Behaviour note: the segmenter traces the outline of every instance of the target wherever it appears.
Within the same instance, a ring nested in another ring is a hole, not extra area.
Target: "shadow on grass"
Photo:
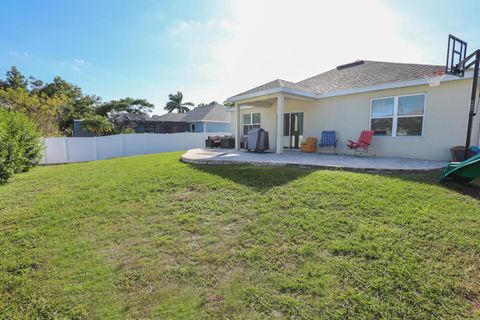
[[[421,183],[432,184],[437,185],[455,192],[465,195],[469,196],[475,199],[480,200],[480,180],[477,179],[469,183],[463,183],[457,182],[453,180],[449,180],[445,182],[439,182],[442,172],[442,170],[437,170],[424,173],[402,174],[392,174],[391,176],[402,180]]]
[[[266,191],[273,187],[284,185],[290,182],[308,175],[313,172],[313,170],[300,168],[288,167],[264,166],[244,165],[209,165],[189,164],[193,168],[202,171],[206,173],[216,175],[234,182],[254,189],[258,191]]]
[[[306,176],[317,170],[323,169],[309,169],[293,167],[287,167],[244,165],[237,164],[227,165],[204,165],[190,164],[191,167],[207,173],[216,175],[259,191],[265,191],[273,187],[283,185],[295,180]],[[397,173],[379,174],[388,177],[397,178],[405,181],[435,185],[439,186],[458,193],[469,196],[480,201],[480,178],[468,183],[460,183],[452,180],[442,183],[438,182],[442,172],[441,170],[436,170],[423,173]],[[360,173],[363,174],[372,174],[370,173]]]

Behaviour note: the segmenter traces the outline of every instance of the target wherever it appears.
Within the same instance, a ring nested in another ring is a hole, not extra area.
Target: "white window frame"
[[[389,96],[370,98],[369,123],[369,129],[371,130],[372,119],[383,119],[392,118],[392,135],[379,135],[375,137],[424,137],[424,130],[426,110],[427,100],[427,95],[424,91],[419,93],[407,94],[405,95]],[[423,95],[424,99],[423,114],[419,115],[398,115],[398,106],[399,98],[409,96],[416,96],[418,95]],[[421,135],[408,135],[402,136],[404,135],[397,136],[398,118],[407,118],[409,117],[422,117],[422,130]],[[372,116],[372,102],[375,100],[389,99],[390,98],[394,98],[393,114],[390,116],[377,116],[379,117]]]
[[[250,112],[248,113],[243,113],[242,116],[242,131],[244,134],[245,130],[244,131],[246,125],[250,127],[254,125],[257,125],[261,127],[261,123],[262,117],[261,112]],[[256,123],[253,123],[253,114],[259,114],[260,118],[260,122]],[[250,115],[250,123],[244,123],[244,115]]]

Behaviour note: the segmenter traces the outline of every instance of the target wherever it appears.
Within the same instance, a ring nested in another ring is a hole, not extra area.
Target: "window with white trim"
[[[261,126],[261,114],[259,113],[247,113],[243,114],[243,135],[247,135],[249,130],[253,128],[260,128]]]
[[[425,108],[425,94],[412,94],[414,95],[397,96],[371,99],[370,114],[370,129],[375,131],[375,135],[394,136],[421,136],[423,131],[423,123]]]

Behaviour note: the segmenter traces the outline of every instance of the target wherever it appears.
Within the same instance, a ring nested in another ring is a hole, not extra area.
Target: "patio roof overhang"
[[[231,97],[225,101],[237,103],[235,102],[245,103],[255,101],[260,101],[272,99],[276,98],[279,94],[283,94],[292,98],[304,99],[309,100],[313,100],[318,99],[318,95],[314,93],[301,90],[297,89],[282,87],[278,87],[245,94]]]

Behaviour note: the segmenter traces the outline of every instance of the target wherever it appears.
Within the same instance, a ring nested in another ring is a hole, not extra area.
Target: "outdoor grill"
[[[249,151],[259,152],[263,152],[269,149],[269,141],[268,132],[261,128],[253,128],[248,131],[247,139],[246,148]]]

